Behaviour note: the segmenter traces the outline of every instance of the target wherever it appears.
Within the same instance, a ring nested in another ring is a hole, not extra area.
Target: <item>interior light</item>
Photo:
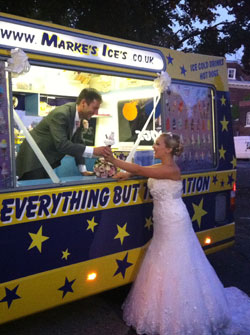
[[[88,281],[92,281],[96,279],[97,275],[97,273],[96,272],[92,272],[87,275],[87,279]]]
[[[203,242],[207,245],[211,244],[211,238],[210,237],[206,237],[205,241]]]

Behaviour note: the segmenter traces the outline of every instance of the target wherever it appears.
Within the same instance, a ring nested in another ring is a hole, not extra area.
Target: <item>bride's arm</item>
[[[132,173],[120,171],[121,172],[117,172],[113,177],[114,179],[125,180],[129,179],[129,178],[133,177],[133,174]]]
[[[132,174],[132,175],[136,175],[154,178],[159,179],[172,179],[176,180],[180,179],[180,172],[178,168],[179,167],[169,166],[169,167],[161,164],[150,166],[143,166],[133,163],[129,163],[122,160],[117,159],[113,156],[109,156],[107,159],[116,166]]]

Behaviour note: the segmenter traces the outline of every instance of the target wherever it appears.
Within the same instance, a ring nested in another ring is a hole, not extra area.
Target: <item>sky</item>
[[[216,18],[218,19],[212,24],[216,24],[222,22],[226,20],[230,22],[234,20],[236,20],[235,19],[234,15],[229,15],[226,9],[221,6],[217,6],[217,8],[215,11],[220,15]],[[227,60],[240,61],[242,57],[243,52],[243,48],[240,48],[236,53],[232,54],[226,54],[225,56]],[[205,26],[205,24],[201,24],[198,22],[194,22],[194,26],[201,28]],[[177,30],[179,29],[177,24],[175,27],[176,31]],[[181,10],[179,9],[176,10],[180,12],[180,16],[181,14]]]
[[[226,9],[221,7],[222,6],[218,6],[217,13],[221,15],[217,18],[216,23],[218,23],[227,20],[230,22],[234,20],[236,20],[235,19],[234,15],[230,15],[228,14]],[[225,56],[227,60],[240,60],[242,57],[243,47],[236,52],[237,53],[231,54],[226,54]]]

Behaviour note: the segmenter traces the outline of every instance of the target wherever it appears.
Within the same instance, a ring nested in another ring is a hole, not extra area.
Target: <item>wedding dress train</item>
[[[159,335],[250,335],[250,298],[236,287],[224,288],[211,265],[208,261],[193,230],[189,214],[181,197],[182,193],[182,181],[162,180],[149,178],[148,185],[154,200],[153,216],[154,220],[154,234],[136,279],[128,296],[123,305],[123,317],[128,326],[132,326],[138,334]]]

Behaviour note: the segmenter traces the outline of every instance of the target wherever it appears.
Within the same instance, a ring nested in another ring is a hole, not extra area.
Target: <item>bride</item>
[[[182,185],[180,169],[175,162],[174,155],[179,156],[183,150],[179,136],[171,133],[163,133],[156,140],[153,146],[155,157],[161,160],[160,164],[145,167],[117,159],[111,155],[107,159],[115,165],[128,172],[120,172],[113,178],[125,179],[133,175],[138,175],[148,177],[148,186],[154,202],[153,216],[154,226],[154,234],[136,279],[123,305],[123,316],[127,325],[133,327],[138,334],[157,335],[250,335],[250,298],[236,287],[224,288],[211,265],[208,261],[192,228],[192,223],[185,205],[182,199]]]

